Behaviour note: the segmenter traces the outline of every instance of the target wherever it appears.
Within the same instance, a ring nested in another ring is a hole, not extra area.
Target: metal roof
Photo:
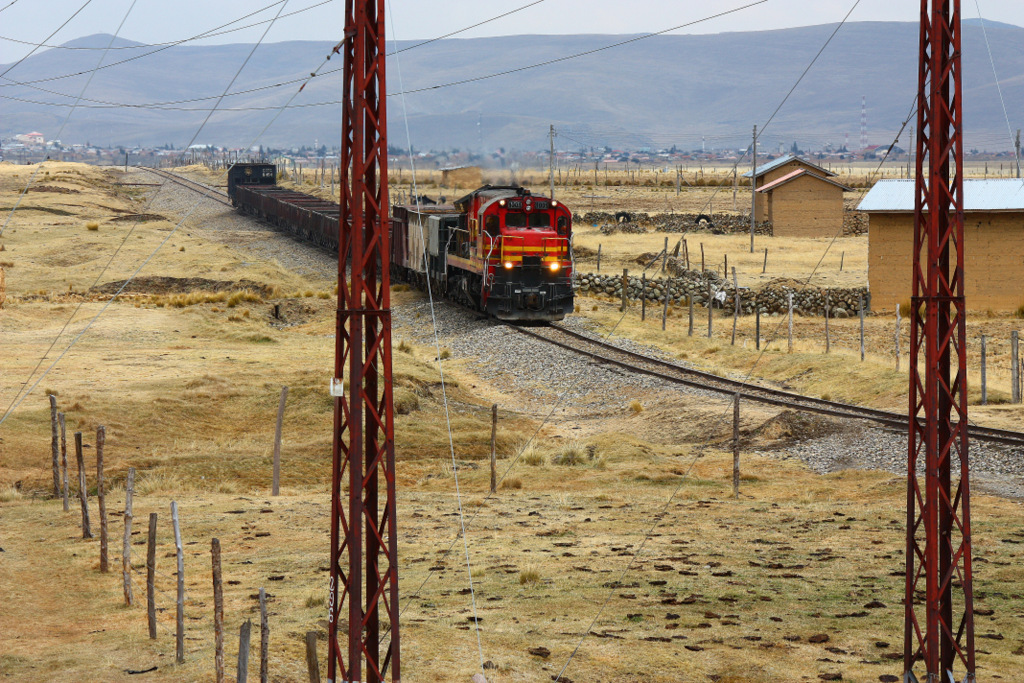
[[[835,176],[836,174],[806,160],[789,153],[767,163],[763,164],[755,169],[757,178],[777,168],[793,161],[797,161],[810,167],[819,170],[824,176]],[[746,172],[742,177],[751,178],[751,172]]]
[[[993,212],[1024,211],[1024,181],[1017,179],[964,179],[964,212]],[[871,213],[910,213],[914,211],[915,189],[915,180],[880,180],[866,195],[858,207],[859,211]]]
[[[830,178],[823,177],[811,172],[807,169],[802,168],[794,171],[771,182],[755,190],[760,193],[764,193],[769,192],[780,186],[788,183],[804,175],[812,177],[818,180],[835,186],[844,191],[852,191],[852,189]]]

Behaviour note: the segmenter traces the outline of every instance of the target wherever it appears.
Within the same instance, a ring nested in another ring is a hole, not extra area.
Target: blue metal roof
[[[964,179],[964,212],[983,212],[1024,211],[1024,179]],[[909,213],[914,211],[915,189],[915,180],[880,180],[866,195],[858,207],[858,211],[882,213]]]
[[[782,156],[767,163],[760,165],[755,169],[757,177],[761,177],[762,175],[793,161],[798,161],[821,172],[822,176],[835,176],[836,174],[813,163],[789,153]],[[751,172],[747,172],[741,176],[747,178],[751,177]]]

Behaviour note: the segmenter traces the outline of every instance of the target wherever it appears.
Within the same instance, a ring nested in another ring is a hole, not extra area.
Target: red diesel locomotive
[[[392,211],[391,251],[392,275],[423,286],[429,281],[432,290],[502,320],[517,321],[558,321],[573,311],[572,213],[559,201],[535,195],[523,187],[486,185],[448,205],[395,206]]]
[[[449,205],[392,206],[390,253],[392,279],[409,281],[425,289],[429,281],[432,291],[505,321],[558,321],[573,310],[572,213],[556,200],[533,195],[523,187],[486,185]],[[276,187],[276,166],[264,163],[234,164],[228,172],[228,194],[239,211],[289,231],[305,240],[336,252],[338,247],[339,204]]]

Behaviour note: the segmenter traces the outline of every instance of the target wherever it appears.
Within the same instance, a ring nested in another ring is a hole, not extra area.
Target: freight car
[[[447,205],[393,206],[390,224],[390,255],[392,278],[431,287],[432,291],[505,321],[558,321],[573,310],[572,212],[554,199],[534,195],[523,187],[487,185]],[[228,194],[239,211],[291,232],[312,243],[337,251],[339,205],[276,186],[276,168],[270,164],[237,164],[228,171]]]
[[[240,163],[232,166],[228,172],[228,194],[233,204],[241,213],[255,217],[283,230],[291,232],[301,239],[336,252],[338,248],[338,230],[340,209],[339,204],[276,186],[276,165],[260,163]]]

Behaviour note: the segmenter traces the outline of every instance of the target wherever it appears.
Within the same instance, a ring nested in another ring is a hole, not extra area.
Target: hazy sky
[[[262,8],[263,12],[227,27],[232,28],[272,19],[284,3],[282,15],[313,8],[278,20],[265,39],[270,42],[289,40],[336,40],[340,37],[344,0],[137,0],[119,35],[138,42],[153,43],[181,40],[212,30]],[[531,33],[640,33],[660,31],[748,4],[757,0],[713,0],[706,2],[675,0],[542,0],[531,7],[458,35],[462,37]],[[47,44],[59,44],[91,33],[115,33],[133,0],[0,0],[0,63],[17,61],[69,20]],[[529,4],[532,0],[388,0],[394,23],[387,38],[422,39],[440,36]],[[838,22],[854,6],[854,0],[766,0],[759,5],[679,30],[678,33],[709,33],[780,28]],[[918,3],[913,0],[861,0],[849,20],[917,21]],[[985,18],[1024,26],[1024,1],[1008,0],[963,0],[964,17],[977,17],[979,4]],[[267,27],[263,24],[215,37],[207,42],[254,42]],[[32,44],[13,43],[10,38]]]

